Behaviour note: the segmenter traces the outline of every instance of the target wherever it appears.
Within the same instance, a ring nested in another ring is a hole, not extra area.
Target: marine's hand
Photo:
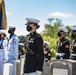
[[[42,75],[42,72],[40,71],[36,71],[36,75]]]

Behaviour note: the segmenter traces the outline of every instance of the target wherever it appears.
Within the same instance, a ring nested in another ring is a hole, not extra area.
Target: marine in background
[[[74,60],[76,60],[76,27],[72,27],[71,30],[71,35],[72,39],[71,44],[71,50],[72,54],[71,52],[71,58]]]
[[[70,44],[68,40],[69,39],[65,39],[67,38],[65,37],[67,32],[69,31],[67,29],[63,27],[59,27],[58,31],[58,35],[59,39],[57,42],[56,46],[57,54],[56,58],[59,59],[69,59],[70,57],[70,49],[69,51],[70,47]]]
[[[18,54],[18,59],[20,59],[20,56],[25,54],[25,51],[23,50],[24,44],[23,43],[19,43],[19,47]]]
[[[52,54],[49,48],[49,45],[50,43],[46,41],[44,41],[44,58],[45,62],[49,62],[51,59]]]

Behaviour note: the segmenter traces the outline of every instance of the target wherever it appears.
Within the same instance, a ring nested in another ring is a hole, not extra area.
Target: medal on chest
[[[34,42],[34,38],[30,38],[29,42],[32,43]]]

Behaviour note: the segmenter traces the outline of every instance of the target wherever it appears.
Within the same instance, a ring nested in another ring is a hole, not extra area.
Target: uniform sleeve
[[[37,50],[37,55],[38,59],[37,68],[38,71],[42,71],[43,66],[44,58],[43,45],[43,39],[40,37],[39,36],[36,40]]]
[[[19,39],[20,38],[16,37],[14,39],[14,59],[17,59],[18,55],[18,49],[19,43]]]
[[[6,40],[3,41],[3,46],[4,56],[4,60],[7,61],[8,61],[8,41]]]

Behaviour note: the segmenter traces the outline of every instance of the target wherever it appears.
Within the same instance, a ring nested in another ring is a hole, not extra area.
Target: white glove
[[[42,72],[40,71],[36,71],[36,75],[42,75]]]

